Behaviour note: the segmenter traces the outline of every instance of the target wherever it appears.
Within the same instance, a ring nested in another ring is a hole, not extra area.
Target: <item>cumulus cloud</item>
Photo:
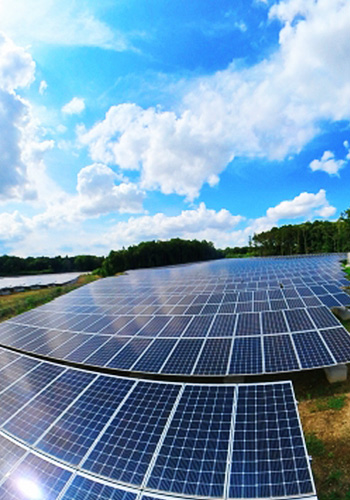
[[[40,141],[36,124],[32,114],[30,104],[18,95],[18,89],[29,86],[34,79],[35,65],[30,55],[23,49],[17,46],[4,35],[0,33],[0,162],[0,200],[16,199],[32,199],[36,196],[35,181],[39,176],[40,168],[34,174],[34,164],[40,163],[46,150],[52,147],[52,141]]]
[[[318,193],[314,194],[314,193],[303,192],[291,200],[286,200],[273,207],[268,208],[265,216],[256,219],[249,224],[249,231],[252,233],[257,233],[268,230],[277,225],[282,220],[301,218],[308,220],[317,217],[327,218],[335,214],[336,208],[331,205],[327,199],[325,189],[320,189]]]
[[[79,129],[79,140],[88,147],[93,160],[140,171],[141,185],[146,189],[158,189],[166,194],[177,193],[192,200],[197,196],[203,184],[215,185],[219,180],[219,175],[236,156],[267,158],[269,160],[282,160],[290,155],[299,153],[307,143],[321,131],[321,122],[349,120],[350,81],[350,65],[344,64],[350,51],[350,3],[342,0],[326,0],[312,1],[290,0],[281,2],[270,10],[270,17],[279,19],[281,26],[278,50],[267,59],[250,68],[237,69],[234,65],[209,77],[203,77],[192,81],[177,108],[171,112],[154,108],[143,109],[133,104],[125,104],[111,107],[104,119],[89,130]]]
[[[82,113],[85,109],[85,100],[82,98],[74,97],[73,99],[62,107],[62,112],[69,115],[78,114]]]
[[[76,196],[63,198],[60,203],[53,204],[43,213],[30,218],[25,218],[16,213],[3,215],[0,219],[0,243],[6,244],[18,255],[30,254],[35,255],[44,252],[49,255],[59,254],[62,248],[70,248],[69,253],[85,253],[106,254],[112,249],[116,249],[143,241],[176,237],[213,241],[217,247],[247,245],[249,236],[269,229],[291,219],[308,220],[319,217],[329,217],[335,214],[335,208],[328,202],[325,191],[321,190],[316,194],[304,192],[290,200],[286,200],[267,210],[265,215],[256,219],[247,220],[244,216],[231,214],[227,209],[216,210],[210,209],[203,203],[192,209],[184,210],[178,215],[171,216],[160,213],[153,215],[132,216],[127,220],[99,230],[94,226],[93,236],[84,230],[81,222],[87,218],[98,216],[106,208],[99,196],[92,200],[89,207],[85,206],[93,188],[89,181],[94,177],[100,177],[100,181],[96,180],[97,191],[104,191],[103,186],[109,183],[104,177],[110,178],[110,174],[103,165],[88,166],[82,173],[78,182],[79,192]],[[113,191],[113,187],[111,183],[105,192],[107,198],[112,201],[114,208],[120,209],[120,193]],[[83,212],[87,207],[87,213]]]
[[[130,43],[123,34],[111,29],[107,24],[99,20],[91,8],[95,6],[82,6],[80,2],[64,0],[58,2],[54,0],[2,0],[0,4],[0,28],[21,44],[33,43],[33,42],[67,46],[89,46],[118,51],[123,51],[132,48]]]
[[[117,185],[115,183],[118,178],[114,171],[107,166],[102,164],[94,164],[81,169],[78,174],[77,185],[78,198],[77,201],[78,210],[83,214],[93,216],[114,212],[125,213],[139,213],[143,211],[144,192],[138,188],[135,184],[128,182],[123,182]]]
[[[336,160],[334,154],[330,151],[325,151],[322,156],[320,161],[316,159],[310,162],[310,167],[312,171],[323,171],[331,175],[338,175],[339,170],[344,167],[347,161],[340,159]]]
[[[44,80],[42,80],[39,85],[39,94],[42,95],[46,92],[48,85],[46,81]]]

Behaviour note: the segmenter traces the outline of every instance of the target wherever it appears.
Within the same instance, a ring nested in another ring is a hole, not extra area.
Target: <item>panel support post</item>
[[[329,383],[343,382],[347,380],[347,375],[348,371],[347,366],[346,364],[340,364],[335,366],[324,368],[327,379]]]

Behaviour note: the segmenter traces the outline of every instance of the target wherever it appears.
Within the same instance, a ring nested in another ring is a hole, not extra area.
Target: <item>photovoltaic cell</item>
[[[130,342],[114,357],[108,362],[107,366],[109,367],[121,369],[130,369],[147,348],[153,340],[146,338],[132,338]]]
[[[347,331],[343,327],[339,327],[326,330],[321,330],[320,334],[325,341],[326,341],[327,345],[335,359],[339,363],[343,363],[349,361],[350,351],[350,337]]]
[[[103,428],[135,383],[133,380],[103,376],[99,376],[94,382],[67,411],[63,413],[58,420],[40,440],[36,446],[44,452],[58,459],[77,466],[89,450],[91,446]]]
[[[147,486],[152,489],[185,495],[194,495],[204,497],[223,497],[230,431],[233,408],[232,404],[234,391],[233,387],[204,386],[200,387],[193,386],[185,388],[160,450],[156,461],[149,478]]]
[[[0,426],[4,423],[28,402],[32,398],[65,370],[64,368],[58,366],[45,363],[40,363],[38,367],[29,372],[26,376],[21,378],[1,393],[0,418]]]
[[[288,331],[288,328],[282,312],[283,311],[270,311],[272,312],[267,311],[267,312],[262,313],[262,328],[263,334],[267,334],[284,333]]]
[[[7,476],[7,475],[19,460],[25,455],[26,451],[22,448],[15,444],[11,441],[0,435],[0,481]]]
[[[319,307],[315,308],[310,308],[308,311],[311,317],[317,328],[338,327],[340,326],[340,322],[331,312],[327,307]]]
[[[136,363],[133,365],[132,370],[135,371],[157,373],[160,369],[164,363],[171,351],[174,347],[177,341],[178,340],[170,338],[168,339],[155,339],[154,341],[144,354],[140,356]]]
[[[312,330],[314,327],[308,315],[307,314],[306,310],[302,309],[297,309],[293,310],[285,310],[285,314],[289,327],[291,331],[301,331]]]
[[[236,331],[236,335],[240,336],[251,335],[260,335],[261,330],[260,329],[260,317],[259,313],[243,313],[238,316],[238,318]]]
[[[215,317],[212,325],[209,331],[209,337],[232,337],[234,331],[236,320],[236,315],[221,314]]]

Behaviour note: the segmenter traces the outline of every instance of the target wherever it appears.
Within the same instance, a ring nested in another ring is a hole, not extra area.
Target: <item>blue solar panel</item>
[[[61,408],[61,414],[58,420],[49,429],[39,441],[36,446],[44,452],[70,464],[74,465],[78,465],[84,457],[105,425],[133,386],[135,382],[131,380],[120,378],[115,378],[104,376],[99,376],[87,390],[83,392],[74,404],[68,408],[65,412]],[[75,372],[70,371],[70,375],[73,379]],[[45,415],[42,420],[46,420]]]
[[[29,454],[25,458],[10,474],[6,480],[0,487],[0,498],[8,500],[28,500],[29,497],[39,499],[52,500],[56,499],[70,478],[71,473],[38,457],[33,454]]]
[[[289,331],[282,311],[270,311],[272,312],[267,311],[267,312],[262,313],[262,330],[263,334],[283,333]]]
[[[0,426],[11,417],[19,410],[34,396],[51,382],[65,370],[64,368],[58,366],[45,363],[40,363],[39,366],[30,371],[26,376],[19,379],[5,390],[1,394],[0,417]]]
[[[232,420],[234,387],[204,386],[200,387],[192,386],[185,388],[173,418],[168,429],[147,483],[148,488],[185,495],[194,495],[204,497],[223,497],[224,489],[231,421]]]
[[[261,337],[238,337],[234,339],[233,348],[229,370],[229,374],[254,374],[262,372],[262,354]]]
[[[289,327],[291,331],[301,331],[312,330],[314,327],[305,309],[296,309],[294,310],[285,310],[285,314]]]
[[[348,332],[342,327],[333,328],[326,330],[321,330],[320,334],[325,342],[326,341],[328,347],[337,362],[340,363],[348,362],[350,354],[350,337]]]
[[[233,441],[229,491],[228,498],[262,498],[306,495],[314,493],[311,476],[293,394],[290,383],[249,386],[239,386]]]
[[[72,377],[72,371],[67,371],[38,394],[10,419],[4,426],[7,431],[23,441],[33,444],[49,426],[81,392],[97,375],[89,373],[76,371]]]
[[[209,337],[232,337],[234,332],[236,321],[236,315],[221,314],[221,315],[216,316],[209,331]]]
[[[264,337],[264,348],[265,370],[267,372],[278,372],[298,370],[299,366],[296,355],[294,351],[291,339],[289,335],[270,335]]]
[[[133,338],[119,353],[108,362],[107,366],[112,368],[125,369],[125,370],[130,369],[133,365],[149,346],[152,341],[151,339],[143,338]]]
[[[199,353],[202,347],[204,341],[201,339],[180,339],[175,347],[166,363],[162,369],[162,373],[166,373],[170,374],[174,373],[191,374]]]
[[[0,435],[0,482],[6,477],[11,470],[20,459],[25,455],[26,451],[8,439]]]
[[[301,364],[302,368],[310,368],[320,366],[325,366],[335,364],[334,360],[329,353],[324,344],[319,334],[315,331],[293,334],[293,338]]]
[[[123,482],[139,485],[141,484],[167,420],[180,390],[180,386],[154,383],[139,382],[120,410],[104,432],[81,467],[88,471]]]
[[[60,499],[61,500],[135,500],[137,493],[127,491],[107,485],[99,483],[88,478],[77,475],[72,482],[68,489]]]
[[[193,373],[197,375],[221,375],[226,373],[228,362],[231,352],[232,339],[224,338],[208,338],[205,343],[199,357]]]
[[[243,313],[238,316],[238,318],[236,331],[236,335],[240,336],[251,335],[260,335],[261,331],[260,322],[260,317],[259,313]]]
[[[209,316],[204,316],[194,317],[185,332],[183,337],[206,337],[211,325],[213,321],[214,316],[207,315]]]
[[[165,362],[170,353],[178,340],[170,338],[168,339],[155,339],[154,341],[144,354],[140,356],[136,363],[132,367],[132,371],[137,371],[157,373]]]

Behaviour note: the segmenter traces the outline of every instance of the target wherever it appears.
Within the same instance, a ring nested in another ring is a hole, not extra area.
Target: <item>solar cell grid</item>
[[[0,487],[0,498],[8,500],[27,500],[29,490],[32,497],[35,494],[37,498],[42,498],[46,500],[56,499],[67,483],[71,475],[71,473],[58,466],[40,458],[33,454],[28,454],[10,474],[4,483]]]
[[[116,488],[108,485],[102,484],[85,477],[78,475],[76,475],[69,487],[60,500],[135,500],[137,493]]]
[[[198,388],[193,386],[185,388],[170,424],[147,483],[147,487],[168,492],[206,497],[223,497],[224,489],[228,450],[233,407],[234,387],[203,386]]]
[[[231,351],[232,339],[226,338],[208,338],[205,343],[201,351],[194,369],[193,375],[219,375],[226,374],[227,366]]]
[[[301,364],[302,368],[310,368],[320,366],[326,366],[336,364],[334,360],[325,346],[319,334],[315,331],[293,334],[293,339]]]
[[[99,434],[135,383],[134,381],[120,378],[115,378],[99,376],[67,411],[61,414],[59,418],[40,439],[36,446],[42,451],[58,459],[77,466],[84,457]]]
[[[88,471],[123,482],[137,485],[141,484],[166,423],[180,390],[180,386],[174,385],[139,382],[98,441],[81,467]]]
[[[72,378],[72,371],[67,371],[51,383],[41,392],[37,394],[4,424],[6,431],[27,443],[33,444],[42,434],[55,420],[80,394],[96,377],[95,374],[84,372],[76,372]]]
[[[293,346],[291,339],[289,335],[272,335],[264,337],[264,349],[265,371],[268,372],[281,372],[297,370],[300,368]]]
[[[289,384],[270,384],[272,385],[239,386],[237,406],[234,429],[232,453],[232,463],[230,474],[229,498],[259,498],[307,495],[314,493],[311,476],[292,391]]]

